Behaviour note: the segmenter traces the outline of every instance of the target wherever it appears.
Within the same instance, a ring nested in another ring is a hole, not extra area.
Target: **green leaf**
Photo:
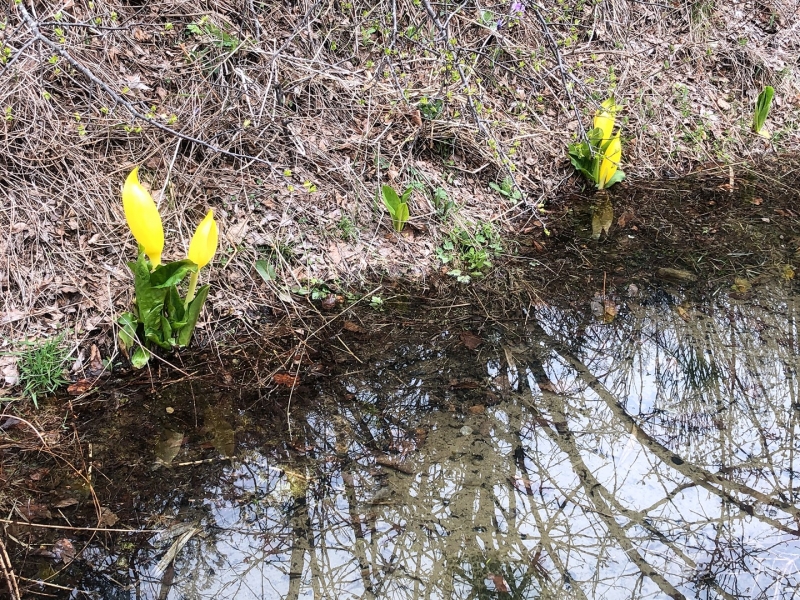
[[[171,286],[168,290],[166,301],[166,306],[167,314],[172,330],[177,330],[182,328],[185,324],[185,310],[183,300],[180,296],[176,286]]]
[[[601,128],[593,128],[587,132],[587,137],[591,146],[595,152],[602,152],[604,148],[602,148],[610,142],[610,138],[606,140],[603,140],[603,132]]]
[[[197,272],[198,266],[188,259],[162,264],[155,268],[150,275],[150,282],[153,288],[164,288],[178,284],[184,279],[186,275],[192,272]]]
[[[753,123],[753,131],[760,134],[771,108],[771,104],[774,96],[774,88],[771,86],[766,86],[764,90],[759,94],[756,104]]]
[[[574,168],[585,176],[590,181],[594,182],[594,161],[591,157],[587,158],[583,151],[588,151],[588,146],[584,143],[574,145],[569,148],[569,154],[570,160]],[[574,146],[580,146],[580,148],[574,148]]]
[[[130,359],[132,365],[135,369],[139,369],[145,366],[149,360],[150,356],[150,352],[146,348],[142,346],[137,346],[132,354]]]
[[[395,215],[392,220],[395,231],[401,232],[409,218],[409,211],[407,203],[401,203],[398,207]]]
[[[382,198],[385,205],[393,218],[395,217],[397,210],[401,203],[401,200],[394,189],[391,186],[385,185],[382,188]]]
[[[614,184],[624,180],[625,174],[622,170],[618,169],[605,185],[606,189]]]
[[[130,349],[134,347],[136,336],[136,330],[138,326],[138,319],[132,312],[125,312],[118,318],[118,323],[121,327],[118,334],[119,343],[122,349],[127,352]]]
[[[151,273],[142,253],[135,263],[129,263],[134,271],[135,279],[135,294],[139,318],[139,322],[143,324],[146,340],[155,342],[163,346],[161,321],[167,290],[153,287],[151,283]]]
[[[276,274],[275,267],[271,264],[264,260],[256,260],[254,265],[256,270],[265,282],[268,283],[276,279]]]
[[[210,289],[210,285],[205,285],[198,289],[195,297],[187,306],[185,315],[186,323],[177,334],[177,343],[181,348],[189,345],[194,330],[201,311]]]
[[[407,203],[407,202],[410,198],[413,192],[414,187],[410,187],[405,190],[400,198],[401,203]]]

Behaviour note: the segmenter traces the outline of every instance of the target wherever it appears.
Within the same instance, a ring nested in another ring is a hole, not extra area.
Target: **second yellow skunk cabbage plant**
[[[612,97],[602,103],[594,118],[593,127],[587,134],[587,141],[577,142],[570,145],[568,151],[572,165],[588,179],[594,183],[599,190],[603,190],[624,179],[625,175],[619,167],[621,159],[621,147],[620,132],[613,134],[616,113],[620,107],[616,105]]]
[[[199,269],[208,264],[215,254],[218,241],[218,227],[211,210],[198,227],[192,239],[187,259],[161,264],[164,241],[163,228],[158,210],[151,196],[138,182],[138,166],[129,175],[123,188],[123,206],[127,223],[137,241],[139,250],[137,260],[128,264],[134,274],[135,304],[132,311],[122,314],[118,321],[120,326],[119,341],[123,351],[127,353],[134,368],[145,367],[155,347],[171,350],[189,345],[199,316],[209,291],[208,284],[196,289]],[[179,289],[186,275],[190,276],[188,293],[182,298]]]

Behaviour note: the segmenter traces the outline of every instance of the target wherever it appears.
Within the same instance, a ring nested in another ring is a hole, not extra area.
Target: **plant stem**
[[[199,272],[199,268],[197,272],[192,272],[190,275],[189,286],[186,298],[185,297],[184,308],[187,308],[189,304],[195,297],[195,292],[198,280]]]

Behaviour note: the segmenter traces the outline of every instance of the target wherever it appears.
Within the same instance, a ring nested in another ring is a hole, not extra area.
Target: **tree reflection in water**
[[[628,303],[612,324],[602,324],[583,314],[541,306],[514,320],[472,321],[484,342],[470,351],[458,339],[459,328],[443,332],[440,325],[420,326],[414,333],[387,331],[381,339],[346,339],[349,350],[331,378],[320,383],[319,396],[304,414],[296,411],[291,444],[268,449],[238,434],[237,458],[227,470],[190,492],[204,504],[203,534],[191,540],[177,558],[169,598],[348,598],[414,600],[422,598],[794,598],[800,581],[800,520],[796,458],[798,421],[796,300],[786,289],[773,288],[746,302],[719,298],[710,303],[677,307],[674,298]],[[164,577],[153,570],[160,553],[152,549],[139,556],[137,597],[158,597]]]

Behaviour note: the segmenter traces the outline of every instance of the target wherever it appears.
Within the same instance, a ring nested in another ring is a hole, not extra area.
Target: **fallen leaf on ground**
[[[287,373],[276,373],[272,378],[273,383],[277,385],[288,387],[295,387],[298,382],[298,376]]]
[[[473,350],[477,348],[482,342],[481,338],[468,331],[465,331],[460,333],[459,337],[461,341],[469,350]]]
[[[349,321],[345,321],[343,325],[343,329],[350,332],[357,333],[364,333],[365,329],[356,323]]]
[[[69,507],[74,506],[78,504],[78,500],[75,498],[66,498],[52,504],[52,508],[60,509]]]
[[[91,389],[97,382],[97,378],[91,379],[83,379],[76,382],[68,386],[67,391],[68,394],[77,396],[85,393]]]

